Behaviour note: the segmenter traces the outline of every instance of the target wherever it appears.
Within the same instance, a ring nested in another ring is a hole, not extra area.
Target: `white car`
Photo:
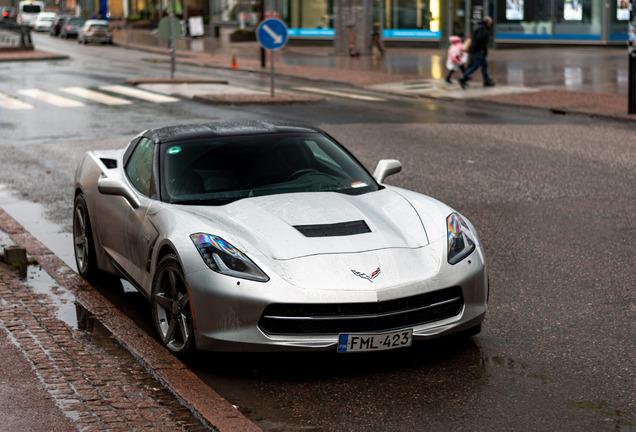
[[[77,170],[75,180],[73,232],[78,273],[90,280],[107,271],[125,278],[150,300],[153,322],[160,341],[177,356],[188,355],[197,349],[219,351],[332,350],[343,353],[408,347],[415,341],[459,333],[469,335],[478,334],[486,314],[489,289],[484,252],[474,227],[464,216],[433,198],[382,183],[387,176],[400,172],[401,164],[395,160],[380,160],[373,176],[344,148],[321,129],[289,123],[255,121],[247,122],[194,124],[158,128],[142,132],[123,149],[87,152]]]
[[[40,12],[34,22],[33,27],[34,31],[44,31],[48,32],[53,24],[57,17],[57,14],[52,12]]]
[[[83,24],[78,33],[78,43],[84,43],[82,44],[93,43],[112,44],[112,32],[110,31],[108,21],[104,20],[86,20]]]

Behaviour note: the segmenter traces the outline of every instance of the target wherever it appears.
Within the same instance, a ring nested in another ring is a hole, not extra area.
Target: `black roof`
[[[301,133],[325,133],[320,129],[304,124],[286,121],[274,121],[248,120],[242,121],[199,123],[169,126],[147,130],[143,135],[158,144],[167,142],[184,141],[212,137],[251,135],[278,134]]]

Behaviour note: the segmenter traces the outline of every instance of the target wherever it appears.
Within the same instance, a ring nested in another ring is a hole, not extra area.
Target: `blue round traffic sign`
[[[281,48],[286,44],[288,37],[288,29],[284,22],[275,18],[270,18],[261,22],[257,29],[256,35],[258,40],[262,47],[268,50],[277,50]]]

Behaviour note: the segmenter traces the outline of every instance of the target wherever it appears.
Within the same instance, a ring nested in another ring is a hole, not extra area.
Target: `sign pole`
[[[273,98],[275,95],[275,88],[274,83],[275,77],[274,79],[275,74],[274,69],[275,68],[274,63],[274,51],[270,50],[269,52],[270,58],[270,64],[271,72],[270,70],[271,80],[271,97]]]
[[[257,38],[263,49],[268,51],[270,56],[270,73],[271,89],[270,94],[272,98],[275,96],[275,88],[274,81],[275,79],[274,52],[282,48],[286,44],[288,36],[288,30],[284,22],[275,18],[270,18],[261,22],[257,29]]]
[[[172,80],[174,78],[175,70],[175,65],[176,61],[175,60],[176,42],[175,40],[176,38],[174,26],[175,20],[174,8],[175,4],[174,0],[170,0],[170,12],[169,16],[170,30],[170,55],[171,61],[170,76]]]

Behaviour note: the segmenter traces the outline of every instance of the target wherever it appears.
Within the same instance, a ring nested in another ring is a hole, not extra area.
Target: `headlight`
[[[262,282],[267,282],[270,278],[242,252],[229,243],[217,236],[201,233],[197,233],[190,236],[205,262],[212,270],[218,273],[239,278]]]
[[[451,264],[456,264],[465,258],[473,252],[475,248],[474,236],[470,229],[460,215],[456,213],[453,213],[447,217],[448,254],[448,262]]]

